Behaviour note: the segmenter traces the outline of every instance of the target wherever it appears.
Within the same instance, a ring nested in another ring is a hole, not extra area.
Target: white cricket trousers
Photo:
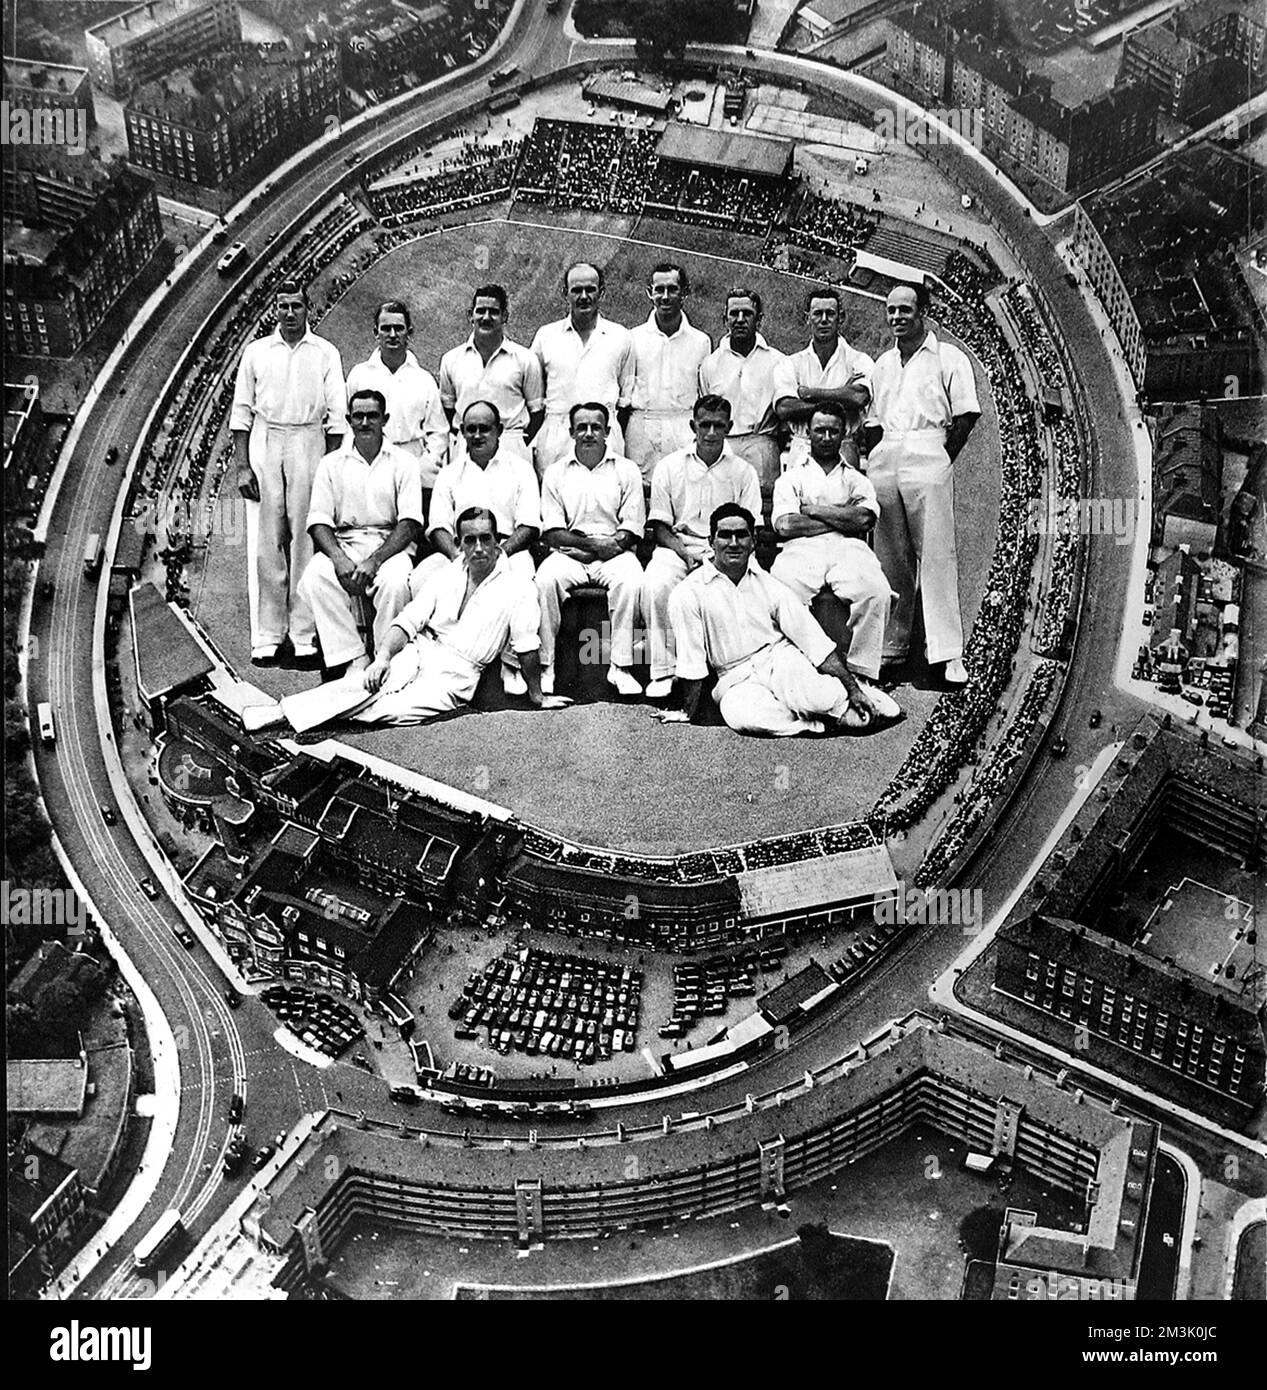
[[[946,451],[944,430],[925,430],[885,436],[868,458],[866,472],[875,489],[881,512],[874,534],[876,555],[896,596],[885,634],[884,657],[899,660],[908,654],[918,592],[922,606],[928,663],[937,664],[960,658],[963,653],[963,629],[959,603],[957,553],[955,531],[953,467]]]
[[[727,725],[735,732],[782,737],[824,730],[823,715],[838,719],[849,709],[848,693],[840,679],[820,673],[796,646],[786,639],[766,648],[720,677],[713,696]]]
[[[690,410],[665,410],[633,409],[625,435],[625,455],[640,467],[645,488],[649,490],[656,463],[669,454],[694,443]]]
[[[643,579],[641,595],[641,609],[650,647],[649,660],[651,681],[670,679],[675,675],[676,645],[669,609],[669,597],[690,571],[685,561],[673,551],[663,546],[657,546],[650,557]],[[702,560],[708,555],[707,543],[698,541],[698,558]],[[695,549],[690,540],[685,540],[689,548]]]
[[[552,552],[542,563],[535,576],[540,605],[540,658],[543,668],[553,668],[563,602],[575,587],[588,583],[607,589],[610,615],[611,639],[611,664],[623,667],[632,666],[634,631],[644,571],[631,551],[609,560],[582,563],[558,552]]]
[[[334,565],[324,554],[316,553],[301,577],[300,592],[312,608],[325,664],[335,666],[367,655],[363,639],[357,628],[354,601],[339,582]],[[413,557],[408,549],[389,557],[380,568],[367,592],[374,606],[373,636],[376,651],[381,649],[391,624],[410,598],[410,578],[413,571]],[[375,553],[384,537],[366,536],[340,538],[339,544],[349,558],[357,563]]]
[[[807,607],[825,587],[850,605],[848,624],[850,643],[847,660],[850,669],[872,682],[880,675],[886,624],[894,595],[878,559],[864,540],[837,534],[787,539],[770,569],[773,576],[788,587]]]
[[[253,424],[248,442],[248,459],[259,486],[260,502],[245,502],[251,647],[277,646],[289,635],[296,651],[309,651],[315,646],[316,628],[311,606],[299,590],[300,581],[313,553],[307,526],[312,480],[325,448],[324,430],[320,423],[305,425],[272,425],[257,416]]]

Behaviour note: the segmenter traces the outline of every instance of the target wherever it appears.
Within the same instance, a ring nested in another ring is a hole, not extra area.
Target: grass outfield
[[[873,737],[766,741],[740,738],[724,728],[659,727],[639,705],[597,704],[548,715],[524,711],[464,716],[430,725],[339,735],[369,751],[515,810],[527,822],[583,842],[645,853],[681,852],[838,823],[865,815],[904,759],[937,700],[930,691],[901,687],[895,694],[908,716],[904,723]],[[806,340],[802,304],[807,282],[794,275],[625,239],[630,220],[571,214],[568,220],[616,229],[613,235],[545,223],[549,214],[528,208],[517,216],[543,219],[534,227],[499,220],[451,229],[406,245],[378,262],[323,319],[319,331],[339,345],[346,369],[370,353],[373,309],[384,298],[404,297],[415,320],[414,351],[433,372],[443,351],[469,335],[466,311],[472,287],[483,282],[502,282],[512,297],[511,337],[528,344],[540,323],[563,316],[559,274],[569,262],[590,257],[603,265],[608,281],[604,309],[615,320],[635,324],[650,312],[642,287],[648,267],[666,256],[686,265],[694,287],[687,314],[716,340],[725,288],[743,282],[762,293],[766,306],[765,334],[774,346],[797,351]],[[979,608],[997,527],[999,480],[998,430],[988,379],[977,369],[984,417],[956,464],[961,607],[969,626]],[[195,612],[236,670],[275,696],[312,684],[313,676],[251,668],[242,547],[226,536],[212,541]],[[883,346],[881,304],[856,294],[848,299],[846,319],[850,340],[873,354]],[[705,231],[695,239],[720,251],[729,241],[721,232]],[[679,237],[695,236],[694,229],[673,227]]]
[[[815,1241],[812,1247],[800,1240],[728,1264],[659,1279],[607,1286],[578,1286],[550,1289],[516,1289],[463,1286],[456,1291],[457,1300],[529,1301],[884,1301],[894,1254],[889,1245],[830,1234]]]
[[[369,327],[377,303],[398,296],[410,303],[416,327],[412,346],[421,363],[435,373],[443,352],[470,335],[467,309],[472,288],[484,282],[502,283],[511,295],[510,336],[527,346],[539,325],[564,316],[560,273],[572,261],[589,259],[603,267],[606,283],[603,311],[608,317],[631,326],[646,319],[651,311],[644,292],[647,274],[655,262],[669,258],[686,266],[692,287],[686,315],[716,341],[721,333],[725,291],[740,282],[760,292],[765,305],[764,336],[782,351],[797,351],[808,342],[802,301],[810,282],[800,277],[724,258],[727,246],[740,255],[760,242],[711,230],[648,222],[632,228],[635,239],[645,233],[646,242],[628,240],[630,219],[602,218],[592,214],[572,214],[571,219],[605,231],[560,226],[555,215],[519,203],[513,222],[499,221],[446,230],[407,245],[377,262],[321,322],[320,332],[340,346],[345,368],[367,356],[373,345]],[[874,355],[888,345],[881,302],[871,296],[846,294],[846,331],[851,343]],[[680,249],[682,240],[706,247],[709,255]]]

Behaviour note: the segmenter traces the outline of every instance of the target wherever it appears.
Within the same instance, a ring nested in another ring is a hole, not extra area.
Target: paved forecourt
[[[643,704],[599,703],[545,716],[530,710],[463,715],[420,727],[340,733],[340,737],[419,772],[512,808],[529,823],[582,842],[646,853],[680,852],[839,823],[865,815],[902,763],[936,703],[936,693],[906,686],[895,692],[908,717],[903,723],[874,737],[754,741],[719,727],[660,727]],[[394,250],[371,267],[316,326],[340,347],[345,371],[369,354],[374,305],[401,296],[410,303],[416,328],[411,346],[424,367],[436,373],[441,353],[469,335],[467,309],[472,288],[487,281],[505,284],[512,299],[508,336],[527,345],[539,324],[561,317],[560,272],[571,261],[590,258],[603,266],[607,282],[603,312],[628,326],[646,320],[645,278],[652,264],[664,258],[686,265],[693,285],[687,316],[717,342],[726,289],[740,283],[758,289],[766,303],[764,336],[779,349],[796,352],[808,341],[803,309],[805,278],[600,231],[629,228],[628,220],[591,215],[588,230],[549,225],[550,213],[526,206],[515,217],[450,228]],[[997,529],[1000,470],[996,418],[988,381],[977,367],[984,417],[957,463],[957,535],[960,553],[960,599],[968,628],[978,611]],[[196,615],[234,668],[273,695],[292,693],[317,679],[311,674],[251,668],[242,552],[234,535],[213,536],[196,594]],[[881,300],[854,292],[846,297],[845,332],[851,342],[875,356],[886,344]],[[314,285],[314,301],[324,303],[329,276],[344,268],[341,256]]]

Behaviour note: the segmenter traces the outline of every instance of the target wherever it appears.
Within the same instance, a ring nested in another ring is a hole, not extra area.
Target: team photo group
[[[605,590],[609,615],[602,655],[610,688],[666,724],[696,721],[708,691],[726,725],[740,733],[775,736],[884,729],[903,716],[889,688],[908,661],[923,657],[941,689],[966,686],[955,533],[954,462],[981,413],[969,358],[932,329],[925,287],[899,284],[880,307],[890,345],[874,359],[847,341],[840,292],[816,286],[804,297],[808,346],[785,356],[762,337],[762,296],[738,285],[712,311],[726,329],[717,346],[684,312],[691,288],[683,266],[657,263],[645,282],[650,317],[631,329],[605,317],[603,268],[578,261],[561,274],[564,317],[539,327],[527,348],[510,337],[511,302],[502,285],[481,285],[470,295],[470,337],[441,354],[437,380],[410,349],[415,327],[405,300],[385,300],[374,312],[372,353],[345,375],[337,347],[310,329],[307,286],[284,280],[272,295],[277,326],[247,346],[238,368],[230,417],[236,490],[245,503],[252,663],[323,672],[320,685],[244,711],[247,728],[308,730],[341,718],[367,724],[414,724],[470,705],[485,668],[498,664],[505,693],[546,711],[572,703],[556,686],[555,660],[567,597],[583,585]],[[841,604],[841,631],[830,637],[810,610],[821,593]],[[769,571],[756,562],[756,544],[768,524],[778,547]]]

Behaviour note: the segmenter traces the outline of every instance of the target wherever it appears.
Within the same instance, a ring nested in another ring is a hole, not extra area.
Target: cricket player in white
[[[643,576],[642,568],[633,552],[643,535],[646,514],[641,475],[633,462],[615,453],[608,444],[609,417],[606,407],[598,401],[574,406],[571,412],[573,454],[548,468],[542,486],[542,538],[551,549],[535,575],[541,610],[540,636],[544,691],[553,694],[555,650],[563,603],[573,588],[589,582],[607,589],[610,610],[611,650],[607,680],[623,696],[639,696],[643,690],[632,673],[634,630]]]
[[[531,346],[540,363],[545,379],[545,422],[534,440],[536,470],[542,479],[549,465],[572,454],[569,411],[577,403],[595,401],[603,404],[609,415],[609,445],[616,456],[624,457],[623,425],[627,422],[634,377],[633,347],[629,329],[603,317],[599,311],[604,285],[602,270],[586,262],[570,266],[564,276],[564,296],[570,311],[564,319],[539,327]]]
[[[829,404],[816,407],[809,421],[810,455],[784,472],[774,488],[773,529],[785,542],[772,567],[772,574],[808,606],[825,587],[849,605],[850,643],[846,660],[879,714],[890,719],[901,712],[891,698],[873,686],[880,673],[886,620],[893,595],[883,571],[867,540],[880,512],[872,485],[856,466],[856,445],[845,437],[844,409]]]
[[[465,342],[447,351],[440,360],[439,383],[441,404],[457,436],[450,451],[451,460],[457,461],[464,447],[461,426],[468,406],[479,400],[494,404],[502,421],[499,448],[531,460],[530,444],[544,420],[545,398],[542,367],[533,351],[505,337],[505,326],[510,314],[506,289],[496,284],[479,287],[473,293],[470,312],[472,334]]]
[[[718,676],[713,696],[727,725],[737,732],[784,737],[826,731],[826,719],[853,731],[877,724],[873,707],[827,635],[796,597],[757,565],[754,558],[754,514],[737,504],[724,504],[711,517],[712,556],[676,588],[669,601],[676,640],[677,678],[682,684],[682,710],[652,710],[652,717],[664,723],[690,722],[696,714],[704,681],[711,670]]]
[[[634,375],[629,422],[625,434],[625,452],[639,467],[649,489],[655,465],[665,456],[692,443],[691,412],[698,393],[698,370],[713,347],[707,335],[692,326],[682,309],[689,292],[689,280],[683,267],[664,261],[653,268],[646,294],[654,309],[647,321],[630,330],[634,351]]]
[[[274,292],[277,330],[248,344],[238,367],[230,419],[237,489],[246,502],[247,569],[252,662],[270,664],[287,638],[300,662],[316,664],[316,628],[310,605],[297,588],[313,552],[307,524],[313,475],[323,454],[338,447],[346,431],[344,378],[339,352],[333,344],[310,331],[306,290],[295,281],[282,281]]]
[[[353,441],[321,459],[313,483],[308,525],[315,552],[301,579],[300,590],[312,606],[326,668],[348,665],[361,668],[369,663],[364,641],[356,626],[353,599],[363,596],[374,601],[374,646],[381,646],[393,621],[409,600],[414,547],[423,529],[421,487],[415,458],[384,440],[384,427],[388,419],[383,396],[375,390],[354,391],[348,404]]]
[[[652,480],[649,519],[657,541],[644,574],[641,605],[650,643],[650,682],[645,692],[648,699],[662,699],[671,693],[676,660],[672,625],[669,616],[669,598],[676,586],[709,557],[709,519],[717,508],[727,502],[739,503],[757,516],[761,512],[761,493],[755,470],[728,448],[727,439],[731,421],[730,403],[720,396],[701,396],[695,403],[691,421],[696,443],[668,455],[657,464]]]
[[[417,461],[425,501],[435,484],[435,478],[448,459],[449,430],[435,378],[420,363],[408,346],[413,327],[408,305],[397,299],[381,303],[375,314],[375,334],[378,346],[367,360],[354,366],[348,376],[348,390],[375,389],[387,400],[388,422],[386,433],[387,441],[409,452]]]
[[[496,522],[490,513],[470,508],[456,522],[462,560],[439,571],[397,617],[373,662],[365,669],[274,704],[251,707],[242,712],[248,732],[289,724],[301,732],[341,716],[366,724],[411,724],[456,710],[473,698],[483,669],[497,657],[509,639],[519,657],[533,706],[545,709],[559,709],[570,703],[566,698],[542,695],[540,680],[537,595],[531,583],[511,571],[497,543]]]
[[[774,380],[776,368],[786,356],[769,345],[759,331],[763,309],[760,294],[742,286],[731,290],[726,298],[725,321],[728,333],[699,367],[700,395],[718,394],[729,401],[732,408],[732,426],[727,445],[756,470],[764,499],[769,500],[782,465],[778,445],[778,419],[774,407]]]
[[[806,318],[812,336],[808,347],[786,358],[777,366],[774,377],[775,410],[780,418],[791,425],[792,437],[783,460],[784,469],[807,456],[809,451],[808,422],[816,405],[831,402],[853,412],[863,409],[870,401],[870,375],[873,362],[869,355],[852,347],[841,334],[841,302],[838,290],[826,287],[809,291],[806,301]]]
[[[971,363],[961,350],[938,339],[923,317],[929,296],[923,286],[897,286],[886,299],[886,316],[896,343],[877,358],[872,374],[873,398],[863,431],[868,444],[867,475],[874,486],[881,511],[875,534],[875,552],[897,597],[886,629],[884,657],[896,663],[907,658],[918,592],[922,604],[927,660],[931,666],[943,666],[944,682],[953,688],[966,684],[968,676],[962,660],[964,642],[959,600],[955,528],[953,464],[981,413]]]

